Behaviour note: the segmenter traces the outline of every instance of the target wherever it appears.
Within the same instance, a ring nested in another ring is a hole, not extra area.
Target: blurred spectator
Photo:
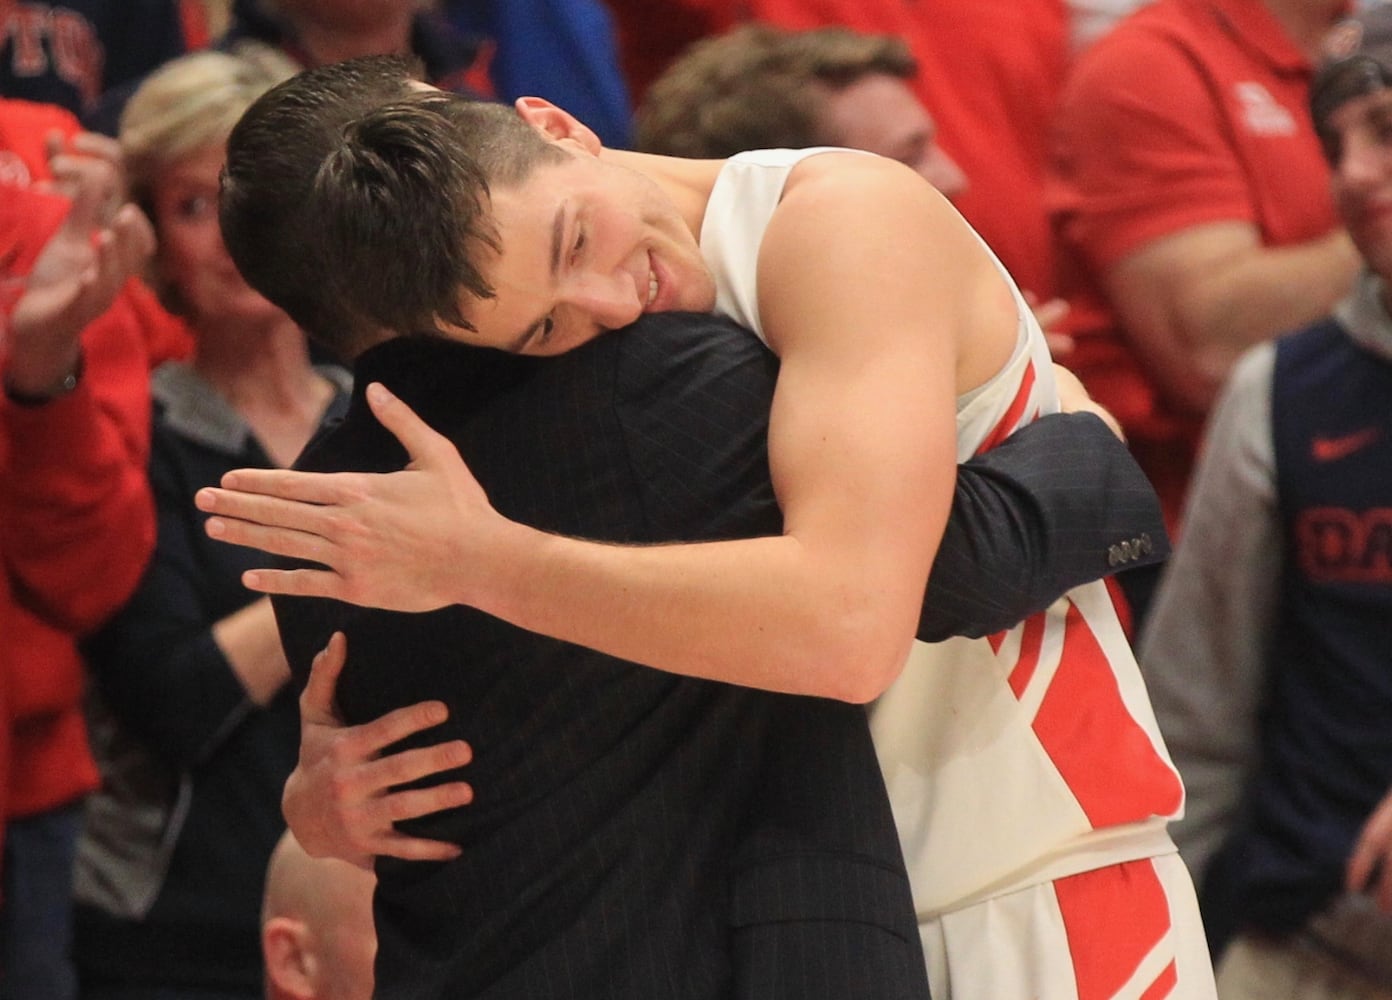
[[[167,60],[207,42],[207,22],[199,0],[64,0],[60,3],[15,0],[0,6],[4,35],[0,39],[0,95],[59,105],[77,115],[88,113],[107,89],[137,79]]]
[[[488,93],[489,87],[479,39],[456,32],[443,17],[418,0],[234,0],[232,26],[221,43],[226,47],[247,38],[282,48],[301,67],[316,66],[365,55],[384,54],[414,54],[422,61],[425,80],[443,89]]]
[[[867,150],[908,164],[955,203],[971,188],[970,179],[938,143],[936,122],[912,88],[919,67],[902,39],[885,35],[869,35],[837,27],[792,31],[749,23],[693,45],[649,89],[635,119],[635,147],[646,152],[701,158],[723,158],[750,149],[830,145]],[[1033,288],[1024,290],[1056,356],[1066,356],[1073,344],[1058,328],[1067,314],[1066,303],[1056,300],[1041,303]]]
[[[371,909],[375,878],[368,870],[334,858],[311,858],[288,829],[272,852],[266,875],[261,937],[266,973],[266,1000],[370,1000],[373,991],[376,936]]]
[[[635,119],[636,148],[646,152],[698,158],[724,158],[746,150],[765,148],[803,148],[825,145],[864,149],[908,164],[951,199],[961,195],[968,181],[956,164],[937,144],[935,121],[910,88],[918,68],[902,39],[831,28],[794,32],[751,23],[694,45],[651,86]]]
[[[254,598],[240,585],[240,572],[257,564],[258,554],[209,541],[192,495],[233,467],[289,465],[325,414],[346,402],[346,374],[311,367],[303,334],[287,317],[246,285],[223,248],[217,217],[218,178],[230,129],[250,102],[294,69],[279,53],[262,47],[259,60],[210,51],[180,58],[153,74],[131,98],[120,134],[133,197],[147,209],[159,240],[151,279],[170,308],[185,320],[195,339],[192,360],[161,366],[152,379],[155,413],[150,469],[158,522],[155,555],[129,604],[91,641],[91,663],[98,699],[92,736],[103,766],[103,788],[91,799],[78,859],[76,956],[85,997],[257,997],[262,987],[258,928],[262,880],[268,857],[282,830],[280,790],[295,760],[298,737],[296,707],[268,600]]]
[[[1351,287],[1358,256],[1334,216],[1328,193],[1328,170],[1305,108],[1314,52],[1346,0],[1159,0],[1134,14],[1080,56],[1062,99],[1053,162],[1056,183],[1050,198],[1078,350],[1070,361],[1092,394],[1120,419],[1134,452],[1161,494],[1172,527],[1176,523],[1203,419],[1232,362],[1245,347],[1319,318]]]
[[[1297,333],[1254,348],[1238,364],[1213,414],[1186,514],[1186,532],[1167,573],[1141,653],[1161,728],[1188,789],[1187,816],[1173,827],[1174,838],[1200,885],[1206,926],[1215,949],[1229,948],[1218,966],[1220,997],[1265,999],[1386,998],[1392,990],[1392,815],[1379,807],[1392,784],[1392,671],[1388,667],[1388,623],[1392,616],[1392,481],[1386,473],[1392,458],[1392,233],[1387,208],[1392,198],[1392,5],[1365,15],[1368,34],[1337,33],[1357,54],[1332,62],[1314,82],[1313,115],[1332,165],[1335,203],[1369,269],[1331,315]]]
[[[149,431],[148,374],[152,361],[182,350],[181,334],[135,278],[153,246],[148,224],[135,207],[120,204],[119,170],[106,139],[79,134],[75,118],[56,107],[0,99],[0,364],[5,392],[0,404],[0,715],[0,765],[0,817],[7,823],[0,910],[0,998],[72,997],[74,986],[70,962],[72,858],[83,796],[98,782],[81,713],[83,671],[73,636],[99,625],[132,592],[153,545],[153,514],[144,473]],[[57,181],[73,200],[37,186]]]
[[[412,54],[421,60],[424,80],[442,88],[486,96],[491,93],[484,50],[479,38],[463,35],[437,13],[415,0],[232,0],[230,28],[213,45],[221,51],[234,52],[250,41],[277,49],[301,68],[372,54]],[[87,119],[89,127],[109,135],[116,135],[123,108],[143,77],[138,76],[122,86],[110,89]]]
[[[540,96],[561,105],[591,127],[607,147],[627,148],[630,142],[631,104],[619,63],[613,18],[602,0],[445,0],[442,5],[453,23],[468,34],[486,39],[490,49],[486,61],[493,96],[508,103],[522,96]]]
[[[635,0],[609,0],[618,21],[622,60],[635,98],[641,104],[650,83],[694,40],[724,32],[742,21],[755,20],[791,30],[836,26],[904,39],[919,67],[912,88],[936,118],[942,147],[972,180],[971,187],[956,200],[958,208],[1002,260],[1019,283],[1044,301],[1056,295],[1056,270],[1044,199],[1049,130],[1072,51],[1144,0],[838,0],[679,0],[658,5]]]

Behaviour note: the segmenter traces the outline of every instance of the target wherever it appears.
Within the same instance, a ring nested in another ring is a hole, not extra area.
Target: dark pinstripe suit
[[[290,663],[301,677],[333,627],[349,633],[349,663],[338,692],[345,718],[357,723],[426,697],[445,697],[451,718],[429,741],[458,735],[475,745],[473,806],[415,823],[412,832],[462,843],[464,856],[445,866],[378,862],[379,995],[385,997],[749,997],[926,997],[927,991],[906,879],[863,712],[857,706],[757,692],[665,674],[535,635],[462,607],[413,617],[306,600],[277,602]],[[499,511],[517,520],[566,534],[624,542],[716,539],[777,532],[780,520],[767,477],[765,438],[775,361],[753,338],[712,319],[668,315],[551,360],[520,359],[435,340],[400,340],[376,348],[358,361],[359,386],[381,379],[457,444]],[[306,451],[304,469],[398,469],[405,457],[357,398],[346,420]]]

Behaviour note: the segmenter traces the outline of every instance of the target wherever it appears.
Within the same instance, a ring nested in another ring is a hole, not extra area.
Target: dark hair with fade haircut
[[[908,80],[917,75],[917,64],[903,40],[892,36],[865,34],[839,27],[790,32],[763,24],[750,24],[694,44],[652,84],[635,115],[635,148],[647,152],[699,158],[724,158],[753,148],[803,148],[827,143],[819,114],[823,96],[875,73]]]
[[[489,208],[490,185],[519,183],[541,162],[564,162],[568,156],[507,107],[441,92],[416,92],[398,101],[372,109],[345,126],[315,178],[305,213],[315,221],[321,242],[320,256],[332,289],[361,318],[395,333],[435,330],[440,323],[473,329],[463,313],[463,293],[482,300],[495,294],[481,270],[479,259],[502,250]]]
[[[416,61],[397,57],[371,57],[309,69],[269,90],[248,108],[229,136],[226,162],[221,179],[219,215],[223,238],[230,255],[249,284],[289,314],[303,329],[332,352],[347,358],[369,343],[375,332],[366,318],[332,290],[337,283],[325,279],[320,226],[312,212],[310,195],[324,161],[339,143],[343,128],[373,108],[409,95],[418,67]]]

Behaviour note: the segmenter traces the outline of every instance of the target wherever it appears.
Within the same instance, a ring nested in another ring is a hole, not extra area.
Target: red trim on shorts
[[[1102,647],[1078,608],[1070,603],[1065,622],[1061,660],[1033,722],[1034,731],[1094,829],[1173,814],[1179,807],[1183,792],[1177,775],[1157,752],[1145,730],[1132,717],[1123,700],[1115,674]]]
[[[1017,392],[1006,412],[976,450],[976,455],[981,455],[997,446],[1022,423],[1036,379],[1034,363],[1030,361],[1026,366]]]
[[[1055,881],[1054,889],[1064,924],[1077,986],[1077,1000],[1109,1000],[1131,981],[1137,970],[1170,930],[1171,920],[1168,901],[1151,858],[1116,864]],[[1147,1000],[1163,997],[1178,980],[1173,960],[1141,996]]]

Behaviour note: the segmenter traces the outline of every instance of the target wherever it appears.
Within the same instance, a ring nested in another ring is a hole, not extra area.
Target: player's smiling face
[[[557,354],[579,346],[603,332],[628,325],[647,311],[711,311],[715,298],[714,284],[694,237],[670,198],[648,177],[627,167],[605,162],[587,152],[576,150],[562,163],[542,163],[518,184],[493,186],[490,209],[502,251],[483,262],[482,272],[495,291],[494,298],[466,300],[463,311],[475,331],[452,327],[449,332],[458,339],[520,353]]]

